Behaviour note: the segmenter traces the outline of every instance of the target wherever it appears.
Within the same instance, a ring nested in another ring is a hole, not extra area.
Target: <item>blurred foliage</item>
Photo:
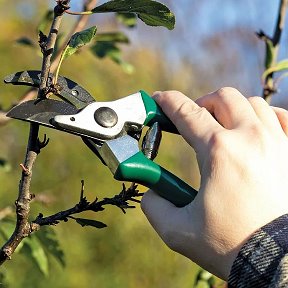
[[[100,230],[90,227],[81,227],[73,221],[61,223],[45,238],[46,229],[36,233],[36,241],[50,244],[45,246],[46,251],[33,252],[28,244],[22,246],[23,253],[13,255],[12,259],[3,266],[0,276],[1,283],[8,283],[12,288],[29,287],[45,288],[52,287],[72,288],[77,287],[126,287],[174,287],[193,287],[199,268],[187,259],[169,250],[152,229],[138,206],[124,214],[116,207],[108,207],[103,213],[97,213],[97,220],[106,223],[108,227]],[[31,218],[34,219],[40,212],[46,216],[72,206],[79,201],[81,186],[81,179],[85,180],[85,196],[90,199],[112,196],[121,190],[122,185],[112,179],[110,171],[84,146],[80,138],[41,127],[41,134],[46,133],[50,138],[50,143],[39,155],[33,171],[32,193],[44,195],[51,200],[44,203],[35,201],[31,206]],[[76,81],[85,87],[98,101],[110,101],[143,89],[150,93],[156,90],[178,89],[189,94],[192,88],[195,95],[203,93],[207,87],[193,85],[193,76],[196,72],[184,61],[177,67],[177,73],[168,73],[171,63],[166,63],[163,55],[152,50],[148,46],[135,48],[131,47],[122,47],[124,51],[123,58],[135,67],[134,74],[125,74],[121,68],[108,58],[96,59],[89,50],[83,51],[64,62],[60,73]],[[29,45],[21,45],[15,40],[20,39],[29,44],[25,39],[31,39],[32,43],[37,43],[36,33],[40,21],[48,10],[49,1],[16,0],[12,1],[0,1],[1,29],[6,32],[0,34],[0,52],[1,58],[0,79],[13,72],[28,69],[40,69],[41,59]],[[11,121],[8,125],[1,127],[0,150],[0,157],[9,163],[11,170],[0,169],[0,196],[1,208],[10,205],[16,200],[21,170],[18,165],[23,162],[27,141],[28,125],[19,121]],[[158,157],[156,161],[195,187],[199,187],[199,176],[195,156],[191,150],[181,137],[167,134],[163,138]],[[2,84],[0,95],[0,102],[5,109],[19,99],[26,89],[22,87],[15,87]],[[49,277],[45,277],[32,261],[26,260],[29,253],[42,254],[42,273],[47,274],[47,264],[50,268]],[[76,18],[65,16],[65,23],[61,33],[73,25]],[[99,32],[107,32],[107,28],[96,22]],[[85,218],[96,218],[92,212],[81,214]],[[64,261],[61,249],[64,251],[66,265],[63,269]],[[57,242],[54,237],[51,233],[57,233]],[[62,249],[57,248],[58,240]],[[161,41],[160,32],[157,41]]]

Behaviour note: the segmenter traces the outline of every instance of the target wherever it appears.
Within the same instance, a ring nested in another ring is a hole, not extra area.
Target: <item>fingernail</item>
[[[152,98],[154,98],[154,99],[159,97],[162,92],[163,91],[156,91],[152,94]]]

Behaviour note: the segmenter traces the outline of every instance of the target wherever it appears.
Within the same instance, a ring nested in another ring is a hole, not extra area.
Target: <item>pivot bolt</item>
[[[118,120],[118,117],[115,111],[109,107],[100,107],[95,111],[94,116],[95,121],[101,126],[105,128],[109,128],[113,127],[117,124]]]

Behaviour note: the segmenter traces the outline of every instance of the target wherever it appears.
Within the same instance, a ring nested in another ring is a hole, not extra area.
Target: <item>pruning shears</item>
[[[197,191],[180,179],[145,156],[139,146],[141,132],[145,126],[152,127],[149,131],[157,130],[159,126],[162,130],[173,133],[178,133],[176,128],[153,99],[143,91],[109,102],[98,102],[81,86],[69,79],[59,76],[57,84],[51,92],[62,100],[57,100],[48,98],[32,100],[17,105],[8,112],[7,116],[13,118],[35,123],[80,136],[84,142],[100,159],[110,170],[116,180],[133,182],[141,184],[153,190],[163,197],[179,207],[187,205],[195,198]],[[5,77],[4,82],[16,85],[23,85],[39,87],[40,79],[40,71],[22,71]],[[51,73],[48,80],[52,83],[53,76]]]

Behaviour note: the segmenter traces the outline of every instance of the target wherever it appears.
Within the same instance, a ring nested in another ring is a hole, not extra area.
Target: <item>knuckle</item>
[[[203,111],[207,111],[206,108],[193,105],[192,104],[189,100],[184,100],[179,106],[177,110],[175,111],[175,115],[177,115],[177,119],[179,117],[181,118],[186,117],[192,114],[200,114],[205,112]]]
[[[190,119],[190,117],[194,117],[193,118],[197,117],[198,120],[201,121],[200,119],[204,119],[204,114],[208,113],[206,108],[202,107],[196,107],[193,105],[191,105],[190,101],[184,101],[175,112],[173,116],[174,120],[176,126],[180,124],[184,121]]]
[[[258,124],[259,123],[251,123],[249,127],[248,134],[249,139],[251,136],[251,140],[257,142],[261,142],[262,139],[266,139],[267,133],[266,129],[263,129],[263,126]]]
[[[171,97],[172,97],[176,99],[180,97],[179,96],[183,97],[185,95],[179,91],[175,90],[166,90],[168,91],[164,91],[160,93],[161,98],[166,99],[164,98]]]
[[[210,156],[212,161],[218,160],[227,157],[232,153],[233,154],[234,153],[234,149],[233,145],[230,145],[233,143],[233,139],[231,139],[230,134],[225,131],[219,131],[221,132],[214,133],[211,137],[209,141],[210,152],[209,153]]]
[[[221,88],[216,91],[216,95],[221,98],[225,98],[224,99],[228,97],[231,97],[231,95],[238,95],[242,94],[235,88],[231,87],[225,87]]]
[[[209,143],[210,147],[212,147],[214,151],[215,150],[221,149],[223,147],[227,146],[227,142],[225,134],[226,134],[226,132],[220,131],[215,133],[211,136]]]
[[[262,97],[256,96],[251,96],[253,97],[249,97],[248,100],[249,102],[252,106],[257,105],[268,105],[268,104]]]

